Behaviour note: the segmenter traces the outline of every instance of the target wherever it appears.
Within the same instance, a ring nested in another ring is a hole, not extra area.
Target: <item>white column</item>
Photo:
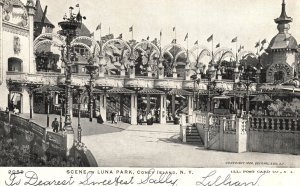
[[[137,123],[137,94],[131,94],[131,111],[130,115],[131,117],[130,121],[132,125],[136,125]]]
[[[29,54],[29,68],[28,72],[31,73],[35,73],[36,70],[35,65],[35,60],[33,47],[34,35],[34,23],[35,7],[34,8],[33,4],[27,4],[28,14],[29,33],[28,40],[29,38],[29,44],[28,48]]]
[[[100,114],[103,120],[103,122],[106,122],[106,109],[107,105],[106,94],[100,94],[100,103],[99,108],[100,106],[99,111],[100,109]]]
[[[167,98],[165,94],[162,94],[160,97],[160,124],[166,124],[166,119],[167,115],[166,108],[166,102],[167,104],[166,100]]]
[[[23,113],[30,113],[30,100],[29,93],[27,89],[23,88],[22,97],[21,104],[21,108],[20,112]]]
[[[172,106],[172,115],[174,121],[175,119],[175,113],[176,109],[175,111],[176,107],[175,100],[176,95],[172,95],[172,104],[171,102]]]
[[[150,95],[147,95],[147,104],[146,113],[147,115],[150,111]]]
[[[6,70],[8,69],[4,69],[4,65],[3,50],[3,18],[2,20],[3,14],[3,4],[4,3],[0,2],[0,91],[2,87],[1,87],[2,85],[5,90],[6,88]],[[2,102],[3,96],[1,96],[0,99],[0,104],[3,105],[7,105],[7,101],[5,102],[6,103]],[[7,95],[6,98],[4,99],[7,99]]]
[[[188,96],[188,123],[191,123],[192,121],[193,107],[193,96]]]

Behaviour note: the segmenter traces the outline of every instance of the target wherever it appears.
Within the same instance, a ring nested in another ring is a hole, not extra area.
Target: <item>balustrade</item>
[[[257,130],[267,130],[286,131],[298,131],[299,127],[298,126],[298,119],[295,117],[279,117],[261,116],[252,116],[254,117],[250,117],[250,129]]]

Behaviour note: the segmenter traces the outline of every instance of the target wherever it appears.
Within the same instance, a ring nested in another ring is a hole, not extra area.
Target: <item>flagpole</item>
[[[175,36],[174,40],[175,38],[175,45],[176,43],[176,27],[174,27],[174,32]]]
[[[100,43],[102,41],[101,34],[101,27],[99,31],[100,32],[99,36],[100,34],[100,41],[99,39]]]
[[[109,27],[109,35],[110,33],[110,25]]]
[[[161,51],[161,46],[162,34],[162,29],[160,32],[160,53]]]
[[[134,28],[133,30],[133,24],[132,27],[132,42],[133,40],[133,32]]]
[[[213,65],[214,55],[214,43],[213,45],[214,41],[213,43],[214,37],[212,37],[212,58],[211,62]],[[213,35],[212,34],[212,36],[213,36]]]
[[[198,60],[199,50],[199,46],[197,41],[197,47],[196,45],[197,49],[197,54],[196,61],[197,59],[197,64],[198,66],[198,62],[199,58]]]
[[[237,47],[238,43],[237,45],[238,42],[236,40],[236,63],[238,64],[239,63],[238,60],[238,51]]]

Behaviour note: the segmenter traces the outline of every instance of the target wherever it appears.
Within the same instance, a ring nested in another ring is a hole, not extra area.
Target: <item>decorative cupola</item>
[[[286,0],[283,0],[282,4],[282,8],[280,16],[278,18],[274,19],[275,23],[278,23],[277,28],[279,32],[271,41],[267,50],[269,52],[274,52],[291,51],[296,51],[297,49],[298,48],[296,39],[289,33],[288,32],[290,28],[290,27],[289,23],[293,21],[293,19],[291,17],[287,16],[285,6],[286,6],[285,1]]]
[[[279,17],[274,20],[277,25],[278,33],[275,37],[273,37],[266,51],[268,52],[273,62],[269,65],[268,63],[268,68],[266,72],[266,83],[283,83],[290,80],[294,78],[294,72],[296,71],[297,67],[296,53],[298,52],[298,45],[296,39],[289,33],[290,25],[289,25],[293,20],[291,17],[287,16],[286,9],[286,5],[285,0],[283,0],[282,3],[281,13]]]

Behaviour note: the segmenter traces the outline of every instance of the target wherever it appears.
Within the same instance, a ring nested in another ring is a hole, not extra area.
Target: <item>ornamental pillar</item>
[[[105,94],[100,94],[100,102],[99,106],[100,114],[103,120],[103,122],[106,122],[107,121],[106,117],[107,119],[106,115],[107,111],[106,113],[106,107],[107,103],[106,94],[104,93]]]
[[[172,96],[172,102],[171,100],[172,108],[172,117],[174,121],[175,119],[175,113],[176,109],[175,111],[176,107],[175,100],[176,95],[174,93]]]
[[[166,116],[167,118],[166,107],[167,107],[166,104],[167,104],[166,99],[167,99],[166,94],[162,94],[160,97],[160,124],[166,124]]]
[[[150,96],[148,93],[147,98],[147,104],[146,113],[147,115],[150,111],[150,105],[151,107],[150,103],[151,105],[150,100]]]
[[[132,125],[136,125],[137,123],[137,94],[131,94],[131,111],[130,115],[131,117],[130,122]]]
[[[34,23],[35,7],[33,1],[27,1],[26,7],[28,12],[28,16],[29,34],[29,43],[28,47],[29,55],[29,73],[34,73],[36,72],[35,61],[33,46],[34,36]]]
[[[188,100],[187,98],[188,102],[188,111],[187,109],[188,115],[188,123],[191,123],[192,121],[193,107],[193,96],[187,96]]]

